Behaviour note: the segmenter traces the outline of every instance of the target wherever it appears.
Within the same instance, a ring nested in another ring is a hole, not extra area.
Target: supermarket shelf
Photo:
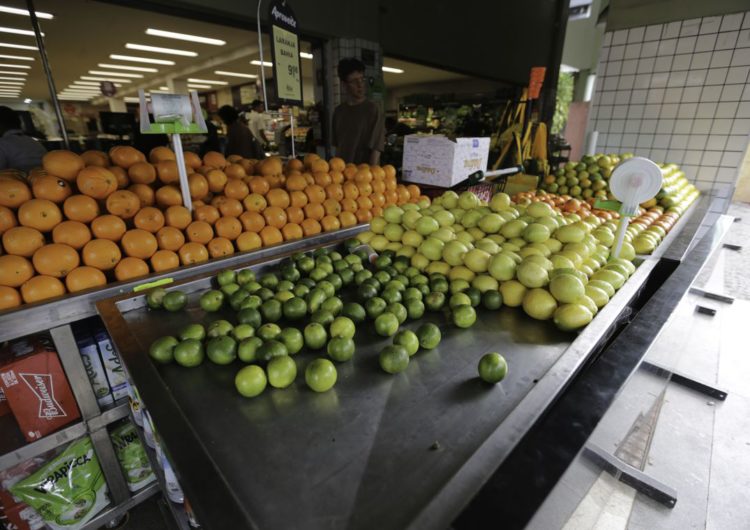
[[[87,431],[83,421],[80,421],[52,434],[0,456],[0,471],[23,462],[58,447],[66,444],[85,435]]]
[[[134,281],[113,283],[104,288],[85,291],[75,295],[66,295],[47,301],[26,305],[14,310],[0,312],[0,343],[37,332],[47,331],[51,325],[60,326],[96,315],[96,301],[131,292],[136,286],[167,278],[178,280],[194,276],[203,272],[221,270],[249,261],[267,259],[273,256],[286,253],[293,249],[303,248],[312,245],[324,245],[335,240],[352,237],[368,228],[369,224],[361,224],[356,226],[284,243],[198,264],[159,274],[153,274]]]
[[[95,517],[80,529],[82,530],[95,530],[118,518],[137,505],[154,495],[160,492],[160,488],[158,483],[154,482],[135,493],[125,501],[115,506],[111,506]]]

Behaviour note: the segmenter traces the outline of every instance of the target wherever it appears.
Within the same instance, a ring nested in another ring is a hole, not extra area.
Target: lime
[[[247,298],[245,298],[242,302],[240,306],[240,310],[247,309],[258,309],[262,305],[263,301],[259,296],[250,294]]]
[[[324,302],[328,297],[323,289],[317,288],[313,288],[307,296],[306,302],[307,304],[308,312],[313,313],[319,310]]]
[[[251,282],[255,281],[255,273],[250,269],[245,269],[237,273],[236,282],[241,285],[245,285]]]
[[[283,304],[285,302],[295,297],[295,296],[292,292],[288,290],[283,290],[285,291],[279,291],[275,294],[274,298]]]
[[[243,286],[248,292],[252,293],[256,293],[263,288],[257,281],[253,280],[252,280],[248,282]]]
[[[273,322],[277,321],[281,318],[282,312],[282,306],[281,302],[275,299],[271,299],[266,301],[260,306],[260,311],[265,321]]]
[[[268,383],[275,388],[285,388],[291,385],[295,380],[297,373],[297,367],[295,361],[289,356],[274,357],[268,364],[266,368]]]
[[[175,361],[182,366],[187,367],[194,367],[200,365],[204,358],[204,350],[202,342],[199,340],[190,338],[183,340],[174,348],[173,353]]]
[[[367,314],[369,318],[374,319],[381,315],[385,310],[387,303],[381,298],[376,296],[367,300],[365,303],[365,307]]]
[[[375,286],[368,284],[361,284],[357,291],[357,295],[359,300],[365,301],[378,295],[378,290]]]
[[[156,361],[162,364],[169,364],[173,359],[173,351],[178,344],[178,340],[171,336],[164,336],[157,339],[151,344],[149,351],[149,355]]]
[[[441,310],[445,303],[446,298],[444,293],[440,292],[430,292],[425,299],[425,305],[428,310],[433,311],[437,311]]]
[[[209,312],[214,312],[218,311],[221,307],[224,301],[225,296],[223,292],[219,290],[209,290],[202,294],[200,298],[200,306],[204,311]]]
[[[291,282],[295,282],[300,279],[301,275],[298,269],[292,265],[287,265],[281,269],[281,274],[283,279]]]
[[[333,262],[334,271],[338,273],[342,272],[341,271],[349,268],[349,264],[345,261],[342,259]]]
[[[288,351],[285,345],[280,340],[268,340],[261,345],[256,352],[256,356],[259,361],[265,362],[269,361],[273,358],[288,355]]]
[[[388,272],[384,270],[380,270],[373,275],[373,279],[380,283],[379,284],[383,285],[387,283],[391,280],[391,276]]]
[[[234,270],[227,269],[220,272],[217,276],[217,282],[219,286],[223,286],[228,284],[237,283],[237,276]]]
[[[335,337],[328,342],[327,349],[328,354],[332,359],[341,362],[349,361],[353,356],[355,351],[355,346],[354,342],[351,338]]]
[[[178,336],[180,340],[193,339],[202,340],[205,338],[206,334],[205,328],[200,324],[189,324],[188,326],[184,327]]]
[[[397,317],[399,324],[404,323],[408,317],[408,313],[406,308],[402,304],[398,303],[391,303],[386,308],[386,312],[392,313]]]
[[[342,285],[349,285],[353,282],[354,278],[354,271],[350,269],[346,269],[339,272],[339,275],[341,279],[342,283]]]
[[[244,289],[240,288],[239,290],[232,294],[229,298],[229,304],[232,309],[236,311],[240,310],[245,300],[249,298],[251,294]]]
[[[482,305],[487,309],[491,310],[495,310],[499,309],[502,305],[502,296],[499,291],[494,291],[486,291],[482,296]]]
[[[164,288],[158,287],[149,292],[146,298],[147,304],[149,308],[154,309],[158,309],[162,307],[163,299],[167,292]]]
[[[299,282],[297,283],[304,285],[309,289],[313,289],[316,285],[316,282],[309,278],[301,278]]]
[[[449,308],[453,308],[459,305],[471,305],[471,299],[468,295],[463,292],[457,293],[452,295],[449,300]]]
[[[238,284],[234,283],[229,283],[231,284],[227,284],[220,287],[220,291],[228,297],[232,295],[241,289],[241,288]]]
[[[470,298],[472,307],[477,307],[481,303],[481,299],[482,293],[477,289],[473,287],[470,287],[463,292]]]
[[[327,270],[319,265],[309,272],[309,277],[315,281],[318,282],[324,279],[328,274]]]
[[[316,287],[323,290],[325,293],[327,299],[334,296],[336,292],[334,285],[329,281],[325,279],[317,283]]]
[[[309,273],[315,266],[315,261],[311,258],[309,256],[305,256],[298,261],[297,264],[298,269],[304,273]]]
[[[448,281],[444,278],[440,278],[431,282],[430,283],[431,291],[441,293],[448,293],[450,288]]]
[[[396,315],[388,312],[384,312],[375,319],[375,330],[379,335],[389,337],[395,335],[399,327],[399,321]]]
[[[337,291],[341,289],[343,285],[343,279],[338,273],[333,273],[328,275],[324,281],[325,281],[333,285],[334,289]]]
[[[249,324],[239,324],[235,326],[231,333],[232,337],[239,341],[249,338],[254,336],[255,332],[254,328]]]
[[[226,320],[217,320],[210,323],[207,329],[207,337],[212,338],[229,335],[233,329],[233,325]]]
[[[353,322],[358,323],[364,322],[367,315],[365,309],[359,304],[354,302],[350,302],[345,304],[342,310],[342,315],[352,320]]]
[[[183,309],[187,303],[187,296],[184,292],[180,291],[170,291],[163,296],[162,302],[162,306],[167,310],[171,312],[175,312],[179,311]]]
[[[420,347],[427,350],[431,350],[438,346],[441,340],[441,333],[439,327],[432,323],[424,323],[417,329],[416,334],[419,340]]]
[[[322,310],[317,311],[311,315],[310,320],[312,322],[321,324],[327,327],[335,319],[334,315],[330,311]]]
[[[259,327],[256,333],[258,337],[265,341],[277,338],[281,333],[281,327],[274,323],[266,323]]]
[[[349,252],[353,251],[354,249],[360,245],[360,241],[355,238],[350,238],[346,240],[345,240],[343,244],[346,251]]]
[[[261,326],[262,322],[262,318],[261,314],[258,309],[252,308],[246,308],[248,309],[243,309],[237,313],[237,321],[242,324],[246,323],[251,325],[256,329]]]
[[[405,303],[409,319],[416,320],[420,318],[424,315],[425,309],[424,303],[420,300],[415,299],[411,299],[406,301]]]
[[[389,374],[395,374],[403,371],[408,367],[409,361],[409,354],[406,348],[400,345],[391,345],[383,348],[379,355],[379,362],[382,369]]]
[[[461,328],[470,328],[476,321],[476,312],[471,305],[460,305],[453,308],[452,313],[453,321],[455,325]]]
[[[478,367],[479,376],[486,382],[494,384],[503,380],[507,374],[508,368],[506,360],[498,353],[493,353],[484,354],[479,362]]]
[[[234,361],[236,357],[237,343],[232,337],[226,335],[212,338],[206,343],[206,354],[211,361],[217,364],[224,365],[229,364]]]
[[[381,294],[381,297],[389,304],[399,302],[401,302],[402,298],[402,292],[392,287],[386,287]]]
[[[306,346],[311,349],[319,349],[325,346],[328,337],[325,327],[318,323],[309,323],[304,329],[304,337]]]
[[[278,286],[279,280],[277,276],[273,273],[266,273],[261,276],[258,281],[262,286],[270,289],[274,289]]]
[[[282,330],[278,337],[278,338],[285,346],[290,356],[291,355],[298,353],[304,345],[304,341],[303,334],[297,328],[287,327]]]
[[[408,301],[413,299],[422,301],[424,295],[417,288],[413,287],[408,287],[410,288],[406,288],[402,296],[404,301]]]
[[[354,278],[355,284],[359,285],[363,284],[366,279],[372,278],[373,274],[370,270],[366,269],[363,269],[363,270],[356,273]]]
[[[256,365],[246,366],[239,370],[235,377],[235,387],[240,394],[245,397],[255,397],[263,392],[267,384],[266,374],[262,368]]]
[[[265,301],[274,298],[274,294],[276,294],[271,289],[264,287],[262,287],[257,291],[254,293],[261,298],[261,300]]]
[[[354,322],[349,318],[343,316],[335,318],[331,323],[329,330],[331,337],[335,338],[339,337],[349,339],[353,338],[356,330]]]
[[[324,301],[322,305],[321,304],[321,309],[329,312],[335,316],[341,312],[343,308],[343,303],[340,298],[334,296]]]
[[[263,343],[262,339],[258,337],[250,337],[240,342],[238,346],[237,353],[240,360],[247,363],[257,362],[257,351]]]
[[[322,358],[318,358],[307,365],[305,372],[305,379],[308,386],[315,392],[325,392],[335,385],[337,378],[337,372],[335,366],[330,360]]]
[[[374,265],[375,264],[376,268],[381,269],[391,265],[392,261],[390,257],[385,255],[381,255],[376,258]]]
[[[307,303],[301,298],[297,297],[293,297],[283,303],[282,310],[284,317],[291,321],[301,319],[307,314]]]
[[[400,331],[393,337],[393,344],[401,346],[405,348],[409,356],[415,355],[419,348],[419,340],[417,336],[413,331],[406,329]]]

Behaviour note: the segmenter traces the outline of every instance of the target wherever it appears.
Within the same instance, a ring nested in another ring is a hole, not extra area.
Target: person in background
[[[377,165],[380,159],[380,155],[384,148],[385,135],[383,114],[379,106],[366,98],[366,81],[364,75],[365,68],[362,62],[354,58],[345,58],[338,63],[338,75],[346,93],[346,101],[337,106],[333,115],[333,143],[336,148],[336,155],[342,158],[347,162]]]
[[[20,118],[14,110],[6,106],[0,106],[0,169],[15,169],[26,172],[42,165],[42,159],[47,151],[39,142],[24,133],[21,128]]]
[[[264,112],[264,104],[259,100],[254,100],[250,106],[250,112],[246,114],[248,122],[248,126],[256,143],[256,147],[259,151],[257,158],[264,158],[265,152],[268,148],[268,143],[266,137],[267,117]]]
[[[236,154],[246,158],[255,158],[256,152],[254,147],[252,134],[248,128],[239,120],[239,114],[237,110],[229,105],[225,105],[220,108],[218,112],[221,119],[227,127],[227,143],[225,153],[227,156]]]
[[[202,142],[199,148],[199,156],[203,157],[207,152],[212,151],[221,152],[221,144],[218,133],[218,127],[208,115],[206,111],[203,109],[204,118],[207,129],[204,142]]]

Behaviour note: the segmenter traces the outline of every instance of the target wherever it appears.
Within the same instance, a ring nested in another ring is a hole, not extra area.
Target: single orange
[[[165,218],[160,209],[152,207],[144,207],[138,211],[133,220],[135,227],[153,233],[158,232],[165,224]]]
[[[0,285],[0,311],[2,311],[20,306],[22,302],[21,296],[17,289],[11,287],[5,286]]]
[[[134,184],[130,186],[129,185],[128,190],[134,193],[139,199],[141,206],[150,206],[155,204],[155,193],[153,189],[149,186],[144,184]]]
[[[46,176],[40,176],[34,179],[32,186],[32,191],[35,198],[42,199],[46,199],[59,204],[73,194],[72,190],[69,184],[63,179],[49,175]]]
[[[345,228],[353,226],[357,224],[357,220],[356,216],[353,212],[349,211],[342,211],[338,217],[342,228]]]
[[[127,256],[145,259],[150,258],[158,249],[158,243],[156,237],[150,232],[140,229],[132,229],[127,231],[122,237],[120,243],[124,252]]]
[[[345,180],[345,178],[342,172],[338,171],[332,171],[328,174],[330,174],[332,183],[335,184],[342,184]]]
[[[374,181],[370,184],[372,185],[373,193],[383,194],[386,190],[386,186],[384,181],[380,180],[372,180]]]
[[[255,232],[249,231],[241,233],[235,242],[238,250],[242,252],[247,251],[254,250],[262,247],[263,243],[261,238],[259,234]]]
[[[360,195],[360,197],[364,196],[368,196],[372,194],[373,190],[371,183],[367,182],[359,182],[361,183],[357,183],[357,185]]]
[[[375,217],[382,217],[383,211],[382,207],[377,206],[373,206],[371,210],[372,216]]]
[[[245,170],[244,170],[243,166],[237,163],[232,163],[225,167],[224,171],[230,181],[234,179],[241,179],[247,175]]]
[[[118,166],[110,166],[106,168],[116,177],[118,185],[118,189],[124,189],[128,187],[131,183],[126,170]]]
[[[155,196],[158,205],[164,208],[169,206],[182,205],[182,197],[180,189],[172,185],[165,185],[156,190]]]
[[[65,279],[65,284],[69,293],[77,292],[95,287],[101,287],[106,285],[107,281],[106,277],[101,270],[87,266],[79,266],[68,273]]]
[[[150,271],[147,263],[142,259],[135,257],[124,257],[117,265],[114,270],[115,278],[119,281],[125,281],[148,275]]]
[[[311,162],[310,167],[313,173],[318,172],[323,172],[327,173],[329,170],[329,163],[324,160],[320,158]]]
[[[290,206],[302,208],[309,202],[307,195],[302,191],[291,191],[290,194]]]
[[[174,227],[169,226],[165,226],[156,233],[157,242],[159,249],[166,250],[177,251],[185,242],[185,238],[182,231]]]
[[[408,184],[406,188],[410,195],[410,202],[416,202],[421,194],[421,190],[420,189],[417,185],[413,184]]]
[[[94,239],[85,245],[82,252],[82,256],[84,264],[98,269],[104,271],[113,269],[121,259],[121,252],[117,244],[112,241],[105,239]]]
[[[18,225],[17,220],[13,210],[12,210],[6,206],[0,206],[0,236],[9,229]]]
[[[264,195],[270,190],[270,186],[268,181],[265,177],[256,176],[249,180],[249,185],[251,192],[257,194]]]
[[[207,244],[207,249],[211,258],[218,258],[234,254],[235,251],[232,243],[229,239],[222,237],[216,237]]]
[[[136,149],[130,146],[116,146],[109,150],[109,156],[113,164],[127,169],[132,165],[138,162],[145,162],[146,159],[145,155]]]
[[[397,204],[401,205],[409,202],[411,197],[411,196],[406,186],[402,185],[398,185],[396,191],[398,195]]]
[[[376,165],[374,166],[370,166],[370,170],[372,174],[374,182],[375,180],[379,181],[383,181],[385,177],[385,172],[381,166]]]
[[[342,211],[354,212],[359,208],[355,200],[347,198],[345,198],[340,201]]]
[[[325,190],[321,186],[315,184],[306,186],[304,191],[307,196],[310,203],[321,203],[326,199]]]
[[[227,183],[228,179],[225,173],[219,169],[215,169],[208,172],[206,176],[209,186],[209,190],[213,193],[221,193]]]
[[[203,163],[209,166],[217,168],[223,168],[227,165],[227,161],[223,154],[215,151],[209,151],[204,155],[203,159]]]
[[[53,242],[68,245],[77,250],[81,249],[84,245],[90,241],[92,237],[88,226],[83,223],[76,221],[63,221],[52,230],[52,238]]]
[[[304,166],[308,168],[311,167],[312,163],[316,160],[320,159],[320,156],[315,153],[310,152],[306,154],[303,159]]]
[[[189,265],[208,261],[209,257],[208,251],[204,245],[196,242],[187,242],[179,250],[180,261],[184,265]]]
[[[214,231],[211,225],[205,221],[194,221],[185,230],[188,241],[203,244],[207,244],[214,236]]]
[[[388,164],[384,166],[383,165],[383,169],[386,179],[394,179],[395,182],[396,174],[396,170],[394,166],[389,164]]]
[[[174,152],[169,148],[165,146],[158,146],[150,150],[148,158],[150,162],[154,164],[161,162],[161,161],[176,160],[176,156]]]
[[[38,275],[31,278],[21,286],[21,294],[25,303],[31,303],[63,295],[66,291],[64,284],[58,278],[42,275]]]
[[[96,150],[87,150],[80,155],[86,166],[96,166],[105,167],[109,165],[109,156],[105,152]]]
[[[216,201],[216,203],[211,203],[217,207],[222,215],[223,216],[239,217],[244,210],[242,202],[236,199],[232,198],[225,197],[221,197],[222,200]]]
[[[240,235],[243,230],[243,225],[236,217],[230,216],[224,216],[217,220],[214,226],[216,234],[219,238],[224,238],[230,240],[235,240]],[[211,250],[209,246],[209,253]]]
[[[250,193],[243,201],[244,208],[248,211],[259,212],[266,208],[267,202],[263,195],[256,193]]]
[[[31,262],[26,257],[11,255],[0,256],[0,285],[11,287],[19,287],[31,278],[34,274],[34,269]]]
[[[44,199],[33,199],[22,204],[18,210],[18,220],[21,225],[37,229],[42,232],[49,232],[58,224],[62,221],[62,214],[59,208],[54,202]]]
[[[156,163],[156,170],[159,180],[164,184],[174,184],[179,182],[179,172],[177,164],[175,160],[167,160]]]
[[[373,179],[373,176],[369,168],[362,168],[358,169],[354,177],[355,182],[359,184],[371,183]]]
[[[239,219],[243,226],[244,231],[248,231],[257,233],[266,225],[264,217],[260,213],[247,211],[242,214]]]
[[[288,176],[285,185],[287,190],[291,191],[303,191],[307,184],[306,179],[300,174],[296,175],[292,175]]]
[[[134,183],[145,184],[151,184],[156,180],[157,174],[156,168],[151,163],[145,162],[138,162],[128,167],[127,173],[129,180]]]
[[[322,204],[318,203],[308,203],[304,208],[305,216],[308,218],[314,219],[318,221],[322,219],[325,215],[325,209]]]
[[[372,202],[374,206],[382,208],[385,204],[386,200],[385,196],[381,193],[374,193],[369,197]]]
[[[118,181],[114,174],[105,168],[94,166],[90,166],[81,170],[76,178],[76,184],[80,193],[90,196],[96,199],[104,199],[118,188]]]
[[[37,249],[41,248],[45,243],[45,239],[42,233],[36,229],[22,226],[18,226],[10,229],[5,232],[2,237],[2,241],[3,247],[6,253],[25,257],[31,257]]]
[[[181,206],[171,206],[166,209],[165,214],[165,220],[167,225],[177,228],[181,230],[187,227],[192,220],[190,212],[186,207],[179,205]]]
[[[326,172],[314,172],[313,176],[315,184],[324,188],[326,186],[332,183],[332,179],[330,175]]]
[[[397,204],[398,200],[398,195],[396,191],[394,190],[386,190],[385,194],[384,195],[386,199],[386,204],[389,205],[393,205]]]
[[[327,232],[336,230],[340,229],[341,225],[339,220],[337,216],[331,215],[326,215],[321,221],[321,225],[324,231]]]
[[[386,178],[385,180],[386,190],[391,191],[396,191],[397,187],[397,182],[395,178]]]
[[[342,172],[343,173],[346,180],[353,180],[354,178],[357,173],[357,167],[352,164],[347,164]]]
[[[197,173],[193,173],[188,176],[188,182],[191,198],[194,200],[199,200],[208,196],[209,192],[208,180],[202,175]]]
[[[224,189],[224,194],[229,198],[238,200],[242,200],[249,195],[249,188],[247,184],[239,179],[230,179]]]
[[[370,210],[373,206],[373,204],[372,200],[368,197],[364,196],[360,196],[356,201],[360,209]]]
[[[119,241],[127,229],[125,222],[119,216],[113,215],[104,215],[98,217],[91,222],[91,231],[96,239],[105,239],[113,241]]]
[[[107,211],[111,214],[115,215],[123,219],[129,219],[135,216],[141,207],[141,201],[138,195],[128,190],[117,190],[107,197],[106,204]]]
[[[273,189],[268,192],[265,197],[267,201],[270,206],[275,206],[283,209],[288,207],[290,204],[290,198],[288,193],[284,190],[279,188],[280,189]]]
[[[261,230],[260,234],[259,234],[263,243],[263,246],[268,246],[277,244],[283,242],[283,235],[277,227],[273,226],[266,226]]]
[[[179,267],[180,263],[180,258],[176,252],[169,250],[158,250],[150,259],[151,268],[152,268],[154,272],[161,272]]]
[[[327,186],[326,185],[325,190],[327,199],[332,199],[338,201],[344,198],[344,194],[342,185],[337,184],[331,184]]]
[[[47,173],[61,178],[69,182],[75,180],[77,175],[85,166],[84,160],[78,155],[66,150],[54,150],[46,153],[42,159],[42,166]]]
[[[216,207],[209,205],[203,205],[195,208],[193,212],[193,216],[196,221],[203,221],[212,224],[216,222],[221,216],[220,212]]]
[[[348,199],[356,200],[360,194],[359,189],[354,182],[345,182],[342,186],[345,198],[350,198]]]
[[[285,210],[279,207],[274,206],[266,207],[262,213],[265,219],[267,225],[281,229],[287,222],[287,216]]]
[[[289,206],[286,210],[287,219],[288,223],[294,223],[299,224],[305,217],[304,211],[300,207]]]
[[[203,163],[200,158],[196,153],[188,151],[184,151],[183,155],[186,167],[191,169],[195,169],[203,165]]]
[[[341,172],[345,169],[346,165],[345,161],[339,157],[334,157],[329,160],[329,166],[332,171],[337,171]]]
[[[285,241],[300,239],[304,236],[303,230],[299,224],[293,223],[287,223],[282,229],[282,234]]]
[[[369,209],[360,209],[355,212],[355,214],[359,223],[367,223],[371,221],[372,219],[372,215]]]
[[[316,219],[307,218],[302,221],[301,226],[305,237],[318,234],[323,230],[320,224]]]
[[[342,211],[341,204],[337,200],[333,199],[326,199],[323,204],[327,215],[331,215],[336,216]]]

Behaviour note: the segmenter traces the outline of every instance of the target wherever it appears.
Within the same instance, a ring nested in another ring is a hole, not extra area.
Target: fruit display
[[[0,310],[104,285],[112,281],[124,281],[212,259],[369,222],[372,217],[381,214],[384,207],[420,200],[418,186],[397,184],[394,166],[352,165],[337,157],[326,161],[313,154],[285,163],[274,157],[259,161],[209,152],[202,159],[190,152],[184,153],[193,208],[192,214],[183,204],[175,155],[168,147],[156,147],[146,156],[130,146],[117,146],[108,153],[90,150],[80,155],[67,151],[51,151],[43,158],[43,169],[31,171],[27,180],[12,173],[0,174]]]

